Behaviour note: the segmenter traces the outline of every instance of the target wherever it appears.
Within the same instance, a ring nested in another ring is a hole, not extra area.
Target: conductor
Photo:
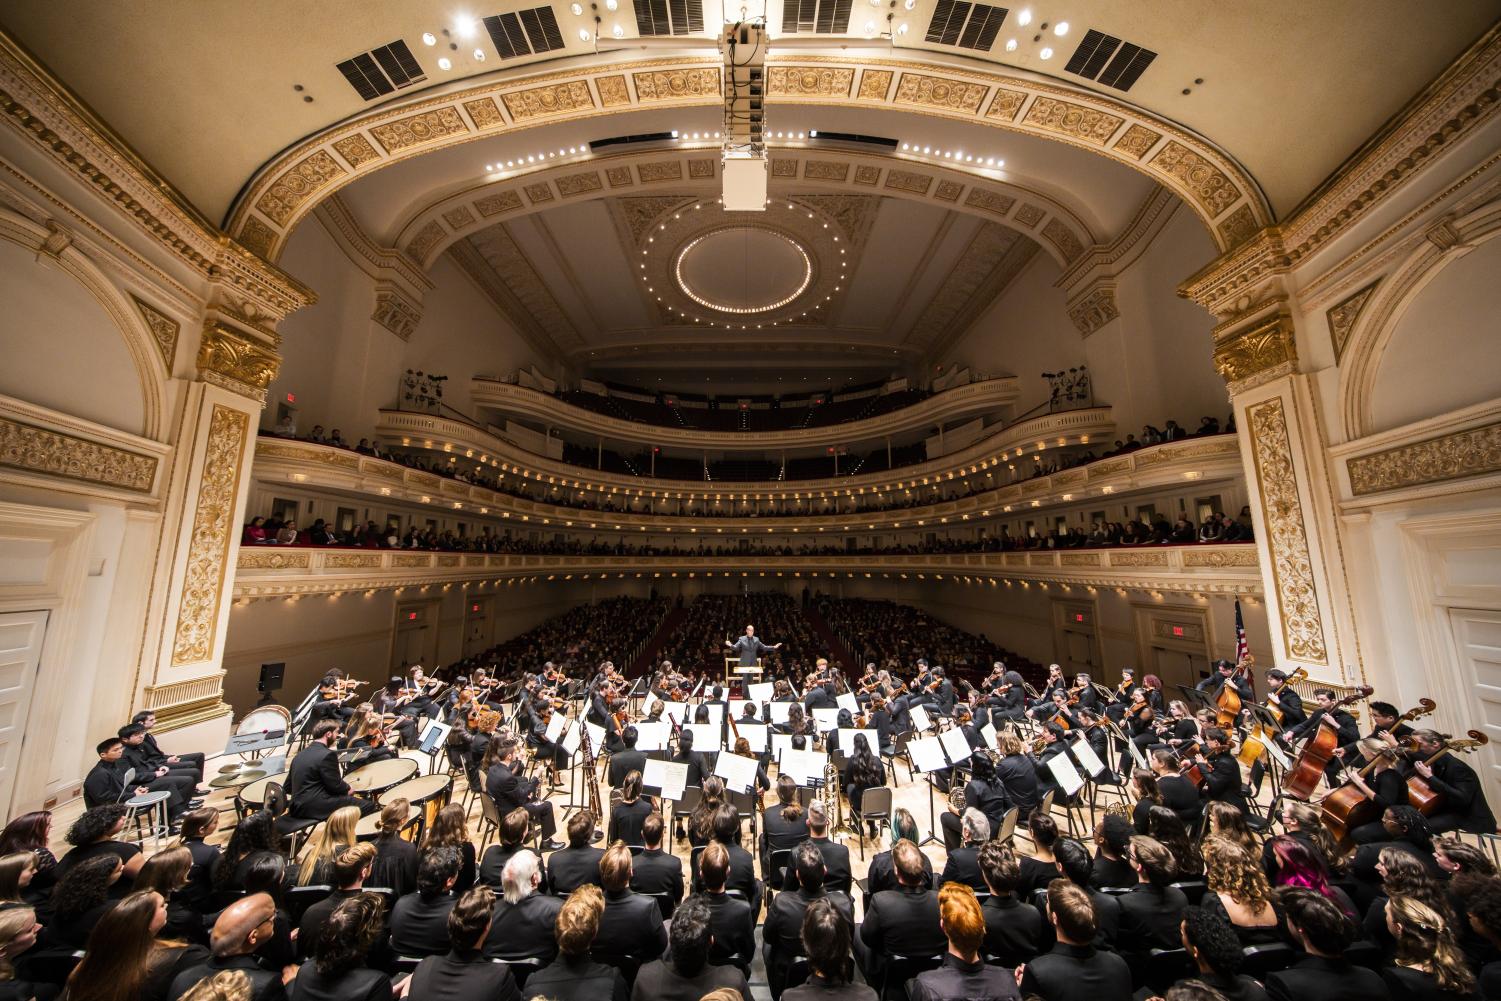
[[[727,640],[725,645],[737,653],[739,658],[739,665],[743,667],[757,667],[759,657],[762,652],[780,649],[781,643],[767,645],[755,636],[754,626],[746,625],[744,634],[733,642]]]

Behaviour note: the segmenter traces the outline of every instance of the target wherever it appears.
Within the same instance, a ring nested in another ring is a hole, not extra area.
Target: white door
[[[1461,677],[1473,708],[1473,724],[1490,738],[1491,743],[1467,758],[1484,780],[1488,800],[1494,806],[1501,802],[1497,792],[1501,790],[1501,611],[1461,608],[1449,608],[1449,616],[1460,664]]]
[[[0,614],[0,803],[9,817],[12,797],[48,619],[47,611],[30,611]]]

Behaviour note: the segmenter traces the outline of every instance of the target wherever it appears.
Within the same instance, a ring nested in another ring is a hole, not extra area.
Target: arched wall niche
[[[1381,280],[1350,334],[1341,367],[1340,402],[1346,440],[1361,438],[1501,397],[1501,287],[1494,279],[1501,266],[1501,199],[1497,199],[1461,218],[1441,223],[1393,273]]]
[[[54,235],[20,216],[0,211],[0,306],[8,328],[48,348],[44,351],[10,351],[0,371],[0,393],[134,435],[160,439],[165,381],[168,371],[162,349],[127,296],[75,245],[48,243]]]

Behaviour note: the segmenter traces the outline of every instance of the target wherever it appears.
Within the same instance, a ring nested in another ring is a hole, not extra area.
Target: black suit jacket
[[[290,798],[290,812],[295,816],[313,816],[320,808],[329,809],[333,800],[350,795],[350,788],[341,775],[336,752],[320,742],[310,744],[296,755],[289,770],[286,791]]]
[[[252,956],[234,956],[219,958],[211,958],[204,964],[189,969],[175,977],[168,992],[169,999],[176,1001],[202,980],[225,970],[238,970],[244,972],[250,981],[252,1001],[286,1001],[287,996],[279,971],[274,973],[261,968]]]
[[[1052,1001],[1130,1001],[1132,994],[1131,971],[1125,960],[1116,954],[1097,950],[1092,946],[1076,946],[1059,943],[1050,953],[1036,958],[1027,964],[1019,986],[1022,996],[1036,995]]]
[[[498,959],[539,957],[550,963],[557,955],[555,928],[562,901],[554,897],[534,893],[515,904],[510,904],[502,898],[497,899],[492,915],[491,929],[482,946],[483,955],[489,959]]]
[[[873,896],[859,930],[861,940],[873,953],[894,954],[911,957],[927,957],[941,955],[947,951],[947,940],[940,927],[938,894],[928,889],[903,888],[884,891]]]
[[[390,918],[390,945],[393,952],[400,956],[417,957],[440,956],[448,952],[451,946],[447,923],[448,917],[456,902],[456,897],[447,893],[432,895],[412,893],[398,899],[392,910]]]
[[[509,966],[488,962],[481,953],[471,950],[453,950],[444,955],[436,955],[425,958],[413,973],[409,997],[426,1001],[519,1001],[520,994]]]
[[[754,921],[751,908],[747,902],[723,893],[703,895],[711,911],[711,928],[713,939],[710,955],[710,963],[727,964],[732,957],[739,957],[748,968],[755,951],[754,930]]]
[[[869,865],[866,886],[866,893],[871,895],[884,890],[893,890],[898,888],[894,867],[892,852],[890,850],[873,855]],[[933,874],[931,861],[925,853],[920,853],[924,870],[927,875],[929,885],[933,886]]]
[[[1008,970],[1035,957],[1044,943],[1042,916],[1034,906],[1020,902],[1014,895],[1004,896],[991,896],[981,906],[986,928],[983,951],[994,962]]]
[[[600,919],[598,931],[591,950],[595,953],[631,957],[643,963],[660,956],[666,949],[668,940],[657,903],[652,897],[626,890],[605,892],[605,907]]]
[[[849,851],[847,847],[827,838],[822,839],[810,839],[819,849],[823,856],[826,869],[824,885],[827,890],[850,894],[853,882]],[[789,866],[787,880],[790,889],[797,886],[796,870]]]
[[[633,858],[631,889],[639,893],[652,894],[667,893],[676,904],[682,900],[684,892],[683,861],[659,848],[644,851]]]
[[[779,993],[785,981],[787,970],[793,958],[803,953],[800,935],[804,915],[809,905],[815,900],[827,897],[853,926],[853,903],[847,895],[840,893],[827,893],[821,890],[812,893],[800,889],[777,894],[768,910],[763,927],[763,957],[767,968],[768,982],[775,993]],[[935,904],[934,928],[937,927]]]
[[[630,990],[619,970],[613,967],[594,962],[586,956],[576,957],[559,956],[552,964],[534,973],[528,978],[523,995],[523,999],[546,998],[550,1001],[629,1001]]]
[[[762,831],[761,839],[763,855],[768,855],[773,850],[792,848],[808,837],[806,814],[801,814],[795,821],[788,821],[782,818],[783,806],[775,805],[763,811],[761,827]]]
[[[1131,891],[1118,897],[1121,910],[1119,944],[1121,950],[1145,952],[1152,948],[1170,949],[1181,948],[1180,927],[1183,913],[1187,906],[1187,899],[1183,891],[1171,886],[1161,887],[1138,883]]]
[[[1376,972],[1346,962],[1313,956],[1307,956],[1287,970],[1269,974],[1265,981],[1268,995],[1277,1001],[1305,1001],[1310,998],[1319,1001],[1384,1001],[1391,996],[1384,981]]]
[[[672,963],[659,959],[643,966],[638,973],[631,995],[631,1001],[697,1001],[716,989],[729,988],[739,992],[741,997],[749,1001],[751,995],[746,978],[741,971],[731,966],[706,964],[694,977],[682,976]]]
[[[617,840],[622,840],[628,845],[643,845],[642,828],[646,819],[654,811],[653,804],[643,797],[629,803],[623,802],[613,808],[609,818],[607,840],[610,844]]]
[[[123,759],[108,764],[102,760],[97,761],[87,774],[83,786],[85,804],[88,809],[121,801],[124,790],[123,780],[125,771],[130,767]],[[132,785],[146,785],[150,775],[138,775]]]
[[[1163,805],[1173,810],[1186,825],[1192,827],[1197,821],[1202,809],[1202,803],[1198,790],[1192,781],[1177,775],[1165,775],[1158,778],[1158,787],[1163,799]]]
[[[379,971],[365,968],[356,968],[334,976],[322,976],[314,963],[305,963],[300,968],[296,979],[291,986],[289,994],[291,1001],[390,1001],[393,997],[392,983],[389,976]]]
[[[978,892],[987,893],[988,889],[980,869],[977,858],[978,848],[970,846],[962,846],[950,852],[939,881],[939,885],[950,882],[966,883]]]
[[[626,749],[615,752],[610,756],[607,777],[610,787],[618,787],[622,785],[627,775],[632,771],[640,771],[644,773],[647,756],[645,752],[633,749]]]
[[[599,863],[604,853],[602,849],[587,845],[577,848],[570,847],[553,852],[547,861],[547,873],[552,893],[564,898],[578,887],[587,883],[600,884]]]
[[[1017,807],[1019,823],[1024,824],[1033,809],[1040,803],[1041,795],[1036,769],[1026,755],[1007,755],[996,762],[997,779],[1003,790],[1008,804]]]
[[[1465,761],[1453,754],[1447,754],[1432,765],[1433,775],[1428,784],[1437,792],[1444,794],[1445,800],[1439,807],[1439,814],[1456,814],[1460,819],[1459,829],[1469,832],[1490,834],[1496,831],[1496,819],[1486,800],[1480,780],[1474,769]]]
[[[520,779],[505,763],[497,762],[488,769],[486,776],[486,790],[495,802],[499,815],[502,819],[515,809],[526,805],[537,784],[537,779]]]
[[[479,882],[497,889],[502,888],[502,878],[504,866],[516,853],[524,849],[526,845],[511,845],[495,844],[488,847],[479,863],[478,874]],[[538,889],[539,893],[546,894],[551,891],[544,866],[539,865],[540,883]]]
[[[1247,812],[1247,805],[1242,789],[1242,779],[1240,766],[1235,756],[1226,752],[1207,759],[1209,767],[1206,773],[1206,787],[1205,794],[1208,799],[1229,803],[1237,807],[1243,813]]]
[[[358,895],[361,890],[334,890],[329,896],[309,906],[303,913],[298,926],[297,947],[299,958],[305,959],[313,955],[323,928],[331,916],[334,909],[344,901]]]

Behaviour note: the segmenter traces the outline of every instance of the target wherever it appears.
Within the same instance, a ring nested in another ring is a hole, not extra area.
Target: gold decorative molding
[[[648,183],[672,180],[680,180],[683,174],[681,160],[664,161],[641,163],[637,165],[637,173],[642,183]]]
[[[1208,215],[1216,218],[1237,201],[1241,193],[1224,173],[1203,156],[1177,141],[1170,141],[1162,147],[1150,161],[1151,165],[1168,174],[1181,183]]]
[[[1258,493],[1278,605],[1284,648],[1290,658],[1312,664],[1327,664],[1327,652],[1322,621],[1284,405],[1279,397],[1249,407],[1246,412]]]
[[[786,66],[771,66],[767,74],[767,96],[786,96],[797,95],[827,97],[848,97],[851,93],[855,70],[850,67]],[[884,86],[880,94],[884,98]]]
[[[520,210],[524,207],[519,195],[514,191],[501,191],[479,197],[474,204],[484,218],[489,218],[505,212]],[[615,181],[613,175],[611,179],[613,185]]]
[[[630,104],[631,99],[624,75],[615,75],[596,78],[595,83],[603,107],[607,108]]]
[[[901,74],[893,100],[895,104],[940,109],[971,114],[977,113],[988,90],[986,86],[974,82],[907,71]]]
[[[1002,87],[997,89],[989,107],[986,112],[986,117],[1001,119],[1009,122],[1015,119],[1017,113],[1025,102],[1028,96],[1025,92]]]
[[[971,189],[965,200],[965,205],[985,211],[1003,217],[1010,212],[1016,201],[1013,197],[983,188],[976,187]]]
[[[560,195],[565,198],[586,193],[602,190],[604,186],[597,171],[585,171],[574,174],[565,175],[557,179],[557,185]]]
[[[1346,344],[1364,306],[1379,283],[1379,280],[1369,284],[1341,301],[1327,311],[1326,316],[1337,365],[1341,360]]]
[[[1244,328],[1230,331],[1216,340],[1214,355],[1216,369],[1224,380],[1233,386],[1243,384],[1254,376],[1288,370],[1296,365],[1297,357],[1295,339],[1291,317],[1284,313],[1278,312]]]
[[[885,187],[895,189],[909,191],[925,195],[933,184],[933,176],[911,171],[891,169],[886,172]]]
[[[1050,132],[1054,132],[1087,142],[1103,145],[1123,123],[1123,118],[1088,107],[1040,95],[1033,102],[1024,119],[1025,123]]]
[[[1088,337],[1120,316],[1115,296],[1115,286],[1111,283],[1098,283],[1087,290],[1083,296],[1069,303],[1067,309],[1070,318],[1083,337]]]
[[[151,333],[160,351],[165,367],[170,375],[180,331],[180,324],[131,293],[130,297]]]
[[[720,95],[720,68],[716,66],[633,73],[633,77],[637,98],[640,103],[654,103],[670,101],[693,101],[708,97],[718,99]]]
[[[1052,243],[1066,262],[1071,263],[1080,257],[1084,252],[1084,248],[1074,231],[1055,216],[1049,220],[1042,230],[1042,236]]]
[[[1168,567],[1168,560],[1166,552],[1155,551],[1118,552],[1113,551],[1108,554],[1110,567]]]
[[[334,553],[325,557],[324,562],[325,567],[340,569],[348,569],[377,567],[381,565],[381,557],[377,554],[364,554]],[[242,561],[241,566],[245,566]]]
[[[1140,124],[1132,124],[1114,145],[1114,149],[1137,160],[1145,156],[1160,139],[1161,134]]]
[[[873,70],[867,69],[862,72],[858,97],[865,100],[871,100],[884,102],[887,98],[894,75],[892,71],[886,70]]]
[[[308,156],[279,177],[256,202],[256,208],[277,225],[284,226],[298,208],[319,189],[347,172],[329,152],[319,150]]]
[[[5,417],[0,417],[0,467],[107,486],[149,495],[155,483],[159,460],[156,456],[146,455]]]
[[[1501,422],[1406,444],[1345,460],[1353,495],[1358,497],[1410,487],[1425,485],[1501,472]]]
[[[771,173],[773,177],[794,178],[798,175],[799,160],[789,157],[774,157],[771,162],[772,169]]]
[[[1017,209],[1013,217],[1013,221],[1030,229],[1035,228],[1038,222],[1042,220],[1046,213],[1044,209],[1029,203],[1025,203]]]
[[[207,661],[212,658],[230,548],[238,523],[236,506],[245,445],[249,431],[249,416],[245,412],[216,404],[211,411],[191,533],[189,538],[171,660],[174,667]]]
[[[379,160],[381,156],[363,133],[356,133],[333,143],[333,147],[348,163],[351,168],[357,169],[367,163]]]
[[[477,100],[464,102],[463,106],[478,129],[483,129],[505,125],[505,120],[494,100],[487,97]]]
[[[1063,552],[1059,554],[1059,566],[1086,567],[1097,567],[1102,565],[1102,553]]]
[[[1183,566],[1188,567],[1224,567],[1229,566],[1252,567],[1260,565],[1255,549],[1250,547],[1231,549],[1216,549],[1201,551],[1187,548],[1183,553]]]
[[[461,205],[443,212],[443,219],[451,229],[461,229],[472,224],[476,221],[472,211],[467,206]]]
[[[264,400],[265,390],[278,371],[280,356],[236,328],[220,322],[210,321],[201,337],[197,363],[200,374],[206,381],[257,400]]]
[[[371,319],[403,340],[409,340],[420,321],[422,313],[420,304],[412,301],[401,289],[390,283],[380,283],[375,290],[375,307]]]
[[[274,569],[309,568],[311,555],[309,551],[288,550],[284,551],[247,548],[241,548],[236,566],[242,569]]]

